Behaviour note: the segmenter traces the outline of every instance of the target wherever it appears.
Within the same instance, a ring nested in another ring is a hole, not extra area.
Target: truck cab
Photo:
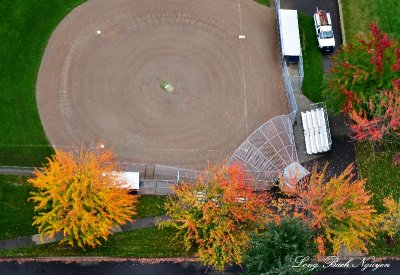
[[[335,46],[335,42],[330,13],[327,12],[323,10],[319,10],[317,7],[313,17],[314,21],[315,29],[317,37],[318,43],[319,48],[324,51],[330,52],[334,50]]]

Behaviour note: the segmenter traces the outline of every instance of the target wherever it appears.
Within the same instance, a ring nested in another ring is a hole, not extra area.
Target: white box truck
[[[121,188],[125,188],[129,190],[131,191],[129,192],[137,193],[139,190],[140,180],[139,176],[140,176],[139,172],[113,172],[110,174],[114,177]],[[107,176],[107,174],[103,172],[103,177]]]
[[[314,18],[314,22],[318,43],[318,45],[321,50],[329,52],[329,51],[333,51],[335,47],[335,42],[331,18],[329,13],[323,10],[319,10],[318,7],[317,7],[313,17]]]

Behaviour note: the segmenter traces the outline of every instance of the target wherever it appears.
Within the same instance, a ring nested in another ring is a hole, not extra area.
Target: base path
[[[37,85],[37,100],[40,116],[48,138],[55,148],[76,144],[93,144],[102,140],[113,146],[122,161],[149,164],[160,164],[197,169],[204,168],[207,162],[215,162],[230,156],[252,131],[274,116],[288,113],[287,102],[282,83],[277,40],[277,29],[274,11],[249,0],[201,0],[197,1],[179,0],[90,0],[72,11],[60,24],[50,38],[40,68]],[[239,35],[246,35],[240,40]]]

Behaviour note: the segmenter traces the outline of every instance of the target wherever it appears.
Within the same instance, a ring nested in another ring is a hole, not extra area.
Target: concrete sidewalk
[[[25,176],[32,177],[35,169],[34,167],[11,166],[0,166],[0,174],[8,175]]]
[[[59,232],[52,238],[44,238],[42,241],[39,234],[28,236],[23,236],[12,239],[0,240],[0,250],[5,250],[18,248],[22,248],[31,246],[44,244],[57,242],[63,240],[63,233]],[[139,229],[155,227],[159,222],[166,221],[170,216],[156,216],[154,217],[149,217],[137,219],[133,222],[129,222],[122,226],[118,226],[118,225],[111,229],[112,233],[129,231]]]

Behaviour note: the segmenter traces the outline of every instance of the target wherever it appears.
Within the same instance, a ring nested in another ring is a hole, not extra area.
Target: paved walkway
[[[351,134],[350,130],[347,125],[349,123],[346,119],[344,115],[336,115],[338,116],[329,115],[329,122],[332,139],[332,146],[330,151],[326,153],[309,155],[306,153],[302,122],[301,119],[301,112],[309,111],[311,101],[301,93],[295,93],[297,103],[299,110],[297,114],[297,124],[293,127],[297,150],[298,154],[299,162],[309,168],[316,164],[320,167],[329,161],[328,172],[331,175],[335,175],[339,174],[352,162],[356,164],[356,158],[355,145],[354,141],[350,138]],[[356,167],[356,175],[357,173],[357,165]]]
[[[22,236],[17,238],[5,240],[0,240],[0,250],[4,250],[17,248],[21,248],[30,246],[57,242],[62,240],[63,236],[62,232],[58,232],[53,238],[45,238],[44,240],[40,240],[40,235],[38,234],[33,235],[29,236]],[[155,227],[157,223],[167,220],[170,217],[166,216],[157,216],[155,217],[149,217],[137,219],[133,222],[130,222],[124,225],[115,227],[111,230],[113,233],[118,232],[122,232],[146,228]]]
[[[0,174],[10,175],[23,176],[33,176],[34,168],[32,167],[11,166],[0,166]]]

